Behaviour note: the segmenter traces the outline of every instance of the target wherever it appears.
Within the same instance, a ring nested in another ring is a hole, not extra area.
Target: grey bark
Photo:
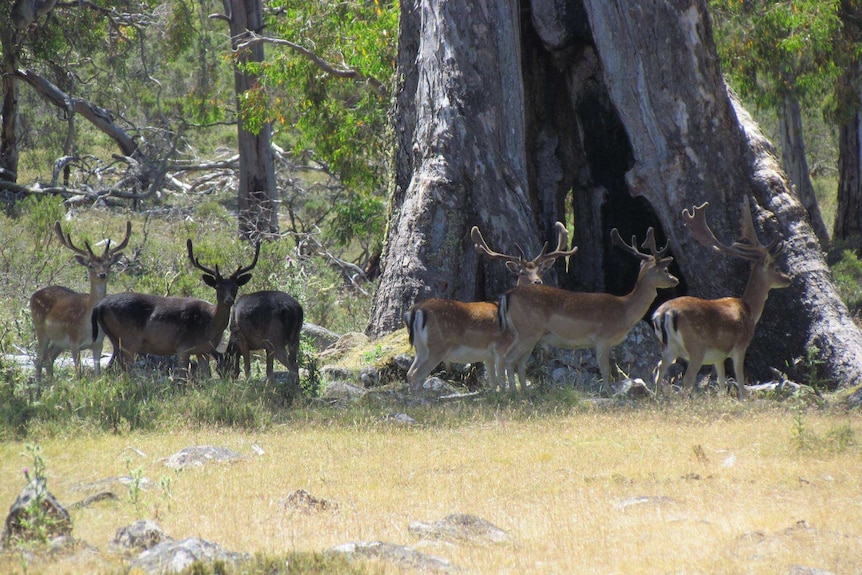
[[[444,297],[469,301],[497,296],[511,281],[506,270],[477,256],[470,239],[470,227],[478,224],[488,244],[498,251],[514,253],[517,242],[530,254],[539,251],[536,224],[526,187],[523,104],[520,55],[517,50],[519,5],[515,0],[492,2],[418,0],[403,2],[396,107],[397,158],[395,178],[380,287],[375,296],[370,331],[375,336],[401,327],[403,314],[413,302],[432,297]],[[418,41],[406,35],[420,30]]]
[[[396,173],[382,277],[369,332],[377,335],[400,327],[400,315],[412,302],[432,295],[462,299],[492,299],[510,284],[500,265],[478,259],[468,239],[469,226],[479,224],[490,246],[505,252],[517,240],[536,250],[553,220],[573,221],[579,253],[558,270],[563,287],[620,293],[632,289],[638,264],[610,246],[610,228],[643,238],[648,226],[656,227],[659,242],[670,241],[681,292],[708,298],[742,294],[749,273],[746,262],[714,254],[696,242],[683,227],[681,210],[709,200],[709,224],[725,243],[738,236],[741,197],[753,196],[757,204],[756,227],[766,243],[779,234],[785,241],[783,264],[794,279],[792,287],[772,292],[748,355],[746,369],[749,375],[770,377],[769,367],[778,367],[800,382],[807,379],[790,365],[815,344],[834,386],[862,383],[862,336],[837,294],[805,210],[793,192],[769,144],[724,86],[705,0],[584,0],[580,3],[537,0],[521,3],[520,33],[511,6],[418,0],[403,5],[399,58],[399,91],[396,95]]]
[[[862,103],[862,90],[859,85],[862,80],[862,63],[857,62],[848,68],[842,78],[842,89],[852,110],[845,112],[839,128],[839,184],[837,202],[838,202],[833,233],[835,239],[848,240],[855,237],[857,241],[862,237]]]
[[[238,190],[239,230],[241,236],[251,238],[263,234],[278,233],[275,175],[271,139],[271,126],[266,122],[256,135],[245,128],[241,113],[238,118],[239,184]],[[234,50],[248,30],[260,35],[263,31],[262,5],[260,0],[223,0]],[[248,90],[256,87],[257,77],[242,70],[242,65],[248,62],[259,62],[264,60],[264,43],[253,43],[238,52],[234,72],[238,114],[241,107],[240,97]]]
[[[788,94],[784,99],[778,115],[783,167],[794,186],[796,194],[808,213],[813,230],[824,247],[829,244],[829,234],[824,223],[813,187],[807,162],[803,127],[799,100]]]

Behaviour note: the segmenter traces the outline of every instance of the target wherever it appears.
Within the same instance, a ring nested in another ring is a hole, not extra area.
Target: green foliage
[[[741,2],[737,0],[710,0],[710,8],[715,24],[716,43],[725,73],[731,77],[734,86],[746,97],[754,99],[760,106],[778,107],[787,94],[802,102],[813,102],[830,91],[839,71],[834,59],[834,47],[842,28],[839,0],[756,0],[752,2]]]
[[[853,315],[858,316],[862,310],[862,263],[854,250],[844,249],[841,253],[841,259],[832,265],[832,271],[836,286],[841,297]]]

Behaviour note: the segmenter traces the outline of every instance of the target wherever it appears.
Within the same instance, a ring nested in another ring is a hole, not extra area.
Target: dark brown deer
[[[300,334],[303,321],[303,308],[292,296],[280,291],[259,291],[239,297],[232,310],[230,324],[230,338],[226,352],[219,357],[219,372],[236,378],[240,373],[239,358],[243,357],[243,365],[246,379],[250,374],[251,351],[266,350],[266,378],[271,381],[274,371],[275,358],[286,367],[292,375],[295,384],[299,381],[297,357],[300,343]]]
[[[80,378],[80,349],[89,347],[93,349],[95,374],[100,376],[101,337],[95,343],[90,321],[93,307],[106,296],[106,289],[111,267],[120,261],[122,255],[121,250],[127,246],[131,232],[131,222],[127,220],[125,238],[112,248],[111,241],[107,240],[103,253],[99,255],[94,253],[88,241],[84,242],[85,250],[73,244],[69,233],[64,234],[59,221],[55,223],[55,231],[62,245],[75,253],[75,260],[87,268],[90,285],[90,293],[80,293],[62,286],[54,285],[39,289],[30,297],[30,308],[37,339],[37,355],[35,363],[35,377],[37,384],[41,382],[43,365],[49,380],[53,378],[53,367],[55,360],[63,350],[71,350],[76,376]]]
[[[193,265],[204,272],[202,280],[216,291],[216,304],[195,298],[167,297],[130,292],[108,296],[94,307],[92,322],[93,333],[100,329],[108,337],[114,348],[111,363],[118,362],[122,368],[128,368],[138,353],[168,356],[175,356],[182,376],[186,376],[191,355],[197,355],[204,377],[209,377],[208,355],[216,351],[230,319],[230,312],[239,288],[251,279],[250,271],[254,268],[258,259],[261,244],[257,243],[253,262],[247,267],[239,267],[230,277],[222,277],[217,264],[214,270],[202,265],[194,255],[191,239],[187,241],[188,258]]]

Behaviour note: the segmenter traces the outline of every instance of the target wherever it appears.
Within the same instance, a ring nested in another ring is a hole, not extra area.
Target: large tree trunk
[[[0,82],[2,86],[2,108],[0,108],[0,179],[15,182],[17,177],[19,154],[18,148],[19,126],[19,106],[18,102],[19,92],[18,80],[15,75],[19,65],[18,33],[9,13],[11,6],[7,4],[0,9],[0,16],[5,21],[0,24],[0,50],[2,50],[2,63],[0,63]]]
[[[799,101],[791,95],[786,95],[778,115],[783,167],[791,181],[795,186],[796,195],[809,214],[810,222],[813,230],[822,244],[826,246],[829,241],[829,235],[823,220],[811,180],[806,155],[803,126]]]
[[[510,31],[514,18],[487,12],[474,3],[422,0],[415,11],[405,5],[401,32],[417,35],[400,46],[400,72],[404,80],[397,107],[396,183],[382,278],[370,331],[378,334],[397,327],[400,313],[415,300],[430,295],[465,298],[495,297],[508,279],[498,265],[478,261],[467,236],[470,224],[479,223],[492,246],[506,249],[514,239],[536,247],[553,219],[573,220],[580,250],[560,280],[565,287],[620,292],[632,289],[638,263],[610,248],[610,228],[643,238],[648,226],[656,226],[660,240],[669,239],[682,292],[709,298],[742,294],[748,275],[747,263],[711,252],[696,242],[682,225],[682,210],[709,200],[709,223],[724,242],[738,236],[739,206],[744,195],[753,196],[758,206],[756,224],[765,242],[778,235],[786,240],[781,262],[794,279],[792,287],[772,292],[747,358],[747,372],[754,377],[768,376],[770,366],[786,370],[816,344],[835,385],[862,383],[862,337],[835,290],[806,213],[780,169],[771,148],[724,87],[705,0],[584,0],[580,2],[522,1],[520,37]],[[498,23],[487,36],[487,21]],[[500,121],[500,103],[509,104]],[[808,375],[788,370],[800,380]]]
[[[444,297],[469,301],[496,297],[511,281],[502,267],[477,256],[470,238],[470,228],[477,224],[494,250],[514,253],[517,242],[530,254],[539,251],[537,224],[526,188],[522,79],[518,46],[518,1],[504,0],[479,5],[471,0],[420,0],[401,4],[401,41],[397,75],[401,79],[396,100],[397,152],[395,182],[384,256],[386,263],[375,299],[370,333],[381,334],[401,327],[403,314],[412,303],[430,297]]]
[[[255,43],[239,52],[234,66],[238,118],[239,186],[238,192],[239,224],[240,235],[247,238],[278,232],[275,174],[271,144],[271,125],[265,122],[257,134],[246,129],[240,112],[242,94],[257,87],[258,77],[243,69],[244,64],[250,62],[262,62],[264,58],[264,43]],[[223,0],[227,14],[234,48],[247,31],[262,33],[263,27],[261,0]]]
[[[862,63],[857,62],[846,70],[841,79],[842,85],[841,93],[846,97],[845,104],[853,109],[844,111],[839,129],[839,182],[836,214],[833,235],[835,239],[847,240],[853,238],[862,239],[862,104],[862,91],[859,86],[862,79]]]

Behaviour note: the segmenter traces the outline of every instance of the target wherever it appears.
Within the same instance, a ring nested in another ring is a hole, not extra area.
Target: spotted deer
[[[690,394],[694,387],[696,377],[702,365],[714,365],[720,390],[726,390],[725,359],[731,358],[739,399],[746,399],[744,360],[746,352],[764,308],[770,289],[788,287],[792,279],[781,271],[775,259],[782,249],[784,243],[777,238],[765,245],[761,243],[754,228],[749,202],[746,196],[742,201],[741,220],[741,240],[728,245],[722,244],[714,235],[705,220],[705,213],[708,203],[683,211],[684,222],[698,242],[718,252],[747,260],[751,265],[748,283],[741,298],[731,297],[710,300],[689,296],[678,297],[662,304],[654,313],[652,318],[655,332],[662,345],[663,353],[655,372],[655,389],[664,391],[663,382],[668,368],[679,358],[689,361],[682,381],[683,393]]]
[[[120,261],[131,234],[131,222],[127,220],[125,236],[122,241],[112,247],[110,238],[105,243],[105,248],[101,254],[94,253],[88,240],[84,241],[85,250],[73,244],[70,233],[63,233],[60,222],[56,222],[54,229],[62,245],[75,253],[75,261],[87,269],[90,286],[89,293],[80,293],[59,285],[44,287],[33,293],[30,299],[30,311],[37,339],[37,355],[35,363],[35,377],[37,384],[41,383],[43,366],[48,380],[53,379],[53,364],[61,352],[69,350],[72,356],[76,377],[81,378],[80,349],[92,348],[95,374],[100,376],[101,337],[94,338],[90,325],[92,311],[95,305],[105,297],[111,268]]]

